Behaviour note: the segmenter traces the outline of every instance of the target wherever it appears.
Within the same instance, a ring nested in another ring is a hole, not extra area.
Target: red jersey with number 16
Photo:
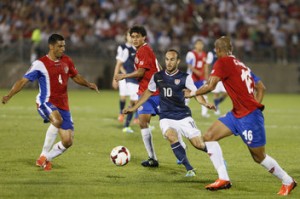
[[[139,47],[136,53],[135,60],[135,69],[137,70],[140,68],[144,68],[145,70],[144,76],[139,79],[138,78],[139,84],[139,86],[138,95],[142,95],[144,91],[148,89],[148,85],[153,74],[161,70],[158,64],[157,60],[153,51],[147,43],[146,43]],[[153,95],[157,95],[159,94],[158,89],[157,91],[153,93]]]
[[[254,93],[254,81],[250,73],[250,69],[247,67],[233,56],[227,56],[218,59],[214,65],[210,76],[216,76],[220,78],[223,83],[226,90],[232,101],[233,105],[233,109],[232,111],[235,117],[240,118],[245,116],[252,112],[258,108],[262,110],[264,109],[264,105],[261,104],[255,100]]]

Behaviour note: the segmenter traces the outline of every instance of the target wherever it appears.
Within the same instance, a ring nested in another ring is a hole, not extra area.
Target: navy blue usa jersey
[[[153,92],[158,89],[160,93],[160,120],[165,118],[169,119],[180,120],[185,118],[191,116],[191,111],[189,107],[185,105],[185,101],[183,89],[187,88],[193,91],[197,90],[190,75],[187,74],[178,70],[175,74],[170,75],[164,70],[154,74],[148,85],[148,89]]]

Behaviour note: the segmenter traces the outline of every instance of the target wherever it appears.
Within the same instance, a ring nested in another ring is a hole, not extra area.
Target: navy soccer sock
[[[193,168],[190,164],[187,158],[185,149],[182,146],[179,142],[175,142],[177,143],[171,144],[171,147],[174,153],[178,160],[182,162],[182,163],[186,168],[187,171],[194,169]]]
[[[133,116],[133,113],[131,113],[127,114],[127,115],[124,126],[127,127],[129,127],[131,121]]]
[[[122,110],[126,107],[125,106],[126,101],[120,100],[120,114],[122,114]]]

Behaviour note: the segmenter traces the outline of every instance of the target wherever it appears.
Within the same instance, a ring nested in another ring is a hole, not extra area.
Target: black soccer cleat
[[[142,162],[141,165],[145,167],[158,167],[159,165],[158,161],[153,159],[154,158],[149,158],[149,159]]]

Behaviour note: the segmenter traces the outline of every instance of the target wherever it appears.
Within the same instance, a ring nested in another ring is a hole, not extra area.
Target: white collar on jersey
[[[166,71],[168,70],[165,70],[165,74],[169,76],[173,76],[177,74],[179,72],[178,68],[174,73],[170,74]]]

